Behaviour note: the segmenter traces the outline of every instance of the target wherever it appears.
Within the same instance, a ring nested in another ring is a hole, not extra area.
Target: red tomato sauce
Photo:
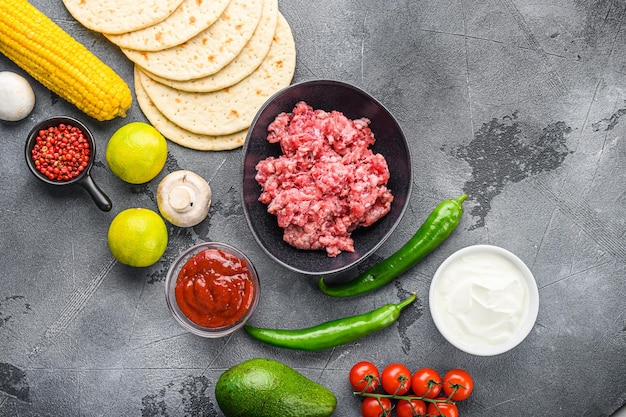
[[[189,319],[197,325],[210,328],[217,328],[233,324],[246,314],[253,302],[256,290],[253,283],[246,261],[226,252],[215,249],[206,249],[188,260],[178,274],[175,289],[175,295],[177,303],[182,313]]]

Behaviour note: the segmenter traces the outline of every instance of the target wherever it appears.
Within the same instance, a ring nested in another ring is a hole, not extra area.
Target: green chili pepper
[[[456,199],[444,200],[434,209],[412,238],[394,254],[367,270],[351,281],[335,285],[329,285],[324,282],[324,276],[319,279],[318,284],[322,292],[332,297],[349,297],[377,289],[386,284],[413,266],[438,247],[452,232],[458,226],[463,210],[462,202],[468,197],[464,194]]]
[[[284,329],[271,329],[255,327],[250,325],[245,325],[245,330],[255,339],[274,346],[291,349],[312,351],[326,349],[348,343],[385,328],[395,322],[404,308],[416,300],[416,295],[414,292],[411,296],[397,304],[387,304],[369,312],[358,315],[343,318],[327,322],[308,328],[292,330]]]

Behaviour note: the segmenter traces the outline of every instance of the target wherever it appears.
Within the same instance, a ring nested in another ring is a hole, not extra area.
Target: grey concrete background
[[[274,264],[254,242],[245,224],[240,197],[242,152],[201,153],[170,144],[167,166],[157,179],[140,187],[123,183],[108,170],[103,155],[108,137],[125,122],[146,120],[135,103],[126,118],[103,123],[88,118],[31,79],[38,100],[34,112],[22,122],[0,124],[1,263],[0,286],[0,416],[221,416],[213,394],[215,381],[225,369],[251,357],[277,358],[331,389],[338,398],[337,417],[358,416],[360,400],[354,397],[347,382],[348,369],[358,360],[370,360],[381,366],[400,361],[413,370],[426,365],[442,371],[461,366],[475,375],[476,387],[472,398],[460,405],[461,416],[610,416],[626,402],[626,143],[626,24],[626,1],[517,0],[323,1],[280,0],[280,8],[293,28],[298,54],[295,81],[325,78],[355,83],[383,102],[398,118],[414,150],[414,193],[400,227],[368,262],[387,257],[407,241],[438,201],[467,192],[466,215],[455,234],[421,264],[378,292],[349,300],[331,300],[317,292],[315,280],[298,276]],[[417,290],[419,299],[393,327],[337,349],[312,353],[281,350],[256,343],[242,331],[226,339],[207,340],[185,333],[170,316],[164,301],[164,277],[171,260],[190,245],[211,239],[232,244],[248,253],[260,273],[263,290],[253,324],[276,327],[302,327],[368,310]],[[511,352],[491,358],[474,357],[456,350],[439,335],[431,319],[427,297],[430,277],[447,255],[464,246],[481,243],[497,244],[516,253],[534,271],[540,291],[540,315],[529,337]],[[191,169],[208,179],[215,193],[209,219],[192,229],[169,228],[170,243],[163,259],[151,268],[135,269],[118,264],[107,251],[106,234],[111,218],[126,207],[156,208],[155,193],[160,178],[177,169]],[[112,212],[99,211],[82,188],[55,190],[33,179],[22,157],[26,134],[40,118],[65,114],[81,117],[95,133],[99,150],[92,177],[113,200]],[[60,1],[34,0],[34,4],[111,66],[132,86],[132,65],[110,42],[73,21]],[[4,57],[0,57],[0,69],[24,73]]]

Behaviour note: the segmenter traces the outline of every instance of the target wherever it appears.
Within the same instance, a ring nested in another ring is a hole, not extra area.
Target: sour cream
[[[500,248],[486,245],[477,245],[458,252],[441,265],[434,278],[430,293],[430,306],[433,317],[439,329],[446,338],[462,349],[473,353],[477,350],[488,349],[505,344],[517,337],[521,328],[525,326],[528,317],[531,313],[530,290],[527,276],[520,265],[526,269],[524,264],[512,254]],[[531,274],[530,279],[534,282]]]

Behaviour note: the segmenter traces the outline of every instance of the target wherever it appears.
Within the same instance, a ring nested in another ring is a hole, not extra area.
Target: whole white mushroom
[[[208,183],[200,176],[192,171],[184,170],[180,170],[168,174],[160,183],[157,189],[157,203],[160,213],[166,220],[174,225],[181,227],[190,227],[198,224],[207,217],[211,202],[212,192]]]
[[[29,82],[22,76],[13,72],[3,70],[0,74],[0,120],[11,121],[18,121],[23,119],[31,113],[35,104],[35,94]]]

